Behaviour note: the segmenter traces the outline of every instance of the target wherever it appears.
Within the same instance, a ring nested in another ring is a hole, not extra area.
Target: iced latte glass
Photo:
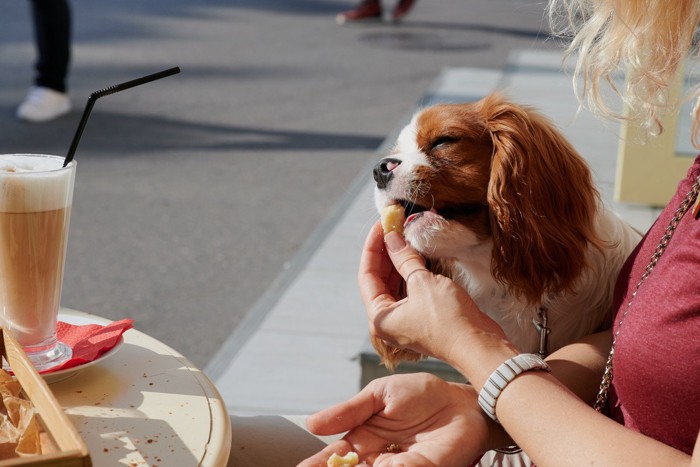
[[[64,362],[72,357],[70,348],[58,341],[56,330],[59,309],[76,165],[75,160],[63,169],[63,157],[25,154],[0,155],[0,323],[15,336],[37,369],[42,371]]]

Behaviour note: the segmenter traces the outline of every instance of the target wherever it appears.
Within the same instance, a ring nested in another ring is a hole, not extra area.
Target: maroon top
[[[691,455],[700,427],[700,219],[692,218],[692,207],[681,221],[667,248],[654,269],[640,288],[623,322],[616,346],[613,365],[614,375],[610,397],[611,417],[628,427]],[[688,177],[679,183],[677,192],[622,269],[618,278],[614,304],[618,314],[612,332],[617,331],[619,321],[673,214],[700,173],[700,155],[688,172]]]

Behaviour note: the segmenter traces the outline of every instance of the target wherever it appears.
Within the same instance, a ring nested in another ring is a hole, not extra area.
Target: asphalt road
[[[31,82],[34,53],[28,1],[0,0],[0,153],[27,152],[66,154],[88,95],[95,90],[177,65],[183,73],[98,100],[77,152],[78,169],[62,304],[115,319],[131,316],[139,329],[159,338],[203,367],[278,275],[288,267],[306,241],[374,158],[381,143],[408,114],[443,67],[461,66],[502,69],[512,48],[551,48],[557,45],[547,39],[542,0],[421,0],[402,25],[383,23],[337,26],[335,14],[354,5],[351,0],[121,0],[73,0],[74,44],[70,86],[75,110],[68,116],[48,124],[32,125],[16,122],[13,113]]]

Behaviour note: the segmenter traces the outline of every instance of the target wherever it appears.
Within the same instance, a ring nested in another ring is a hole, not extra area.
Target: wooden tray
[[[0,352],[8,363],[12,371],[22,387],[25,397],[32,402],[37,413],[41,424],[51,440],[55,448],[54,452],[33,456],[9,459],[0,461],[0,467],[19,466],[92,467],[92,462],[87,447],[74,426],[65,414],[44,380],[37,372],[16,340],[11,334],[0,327]]]

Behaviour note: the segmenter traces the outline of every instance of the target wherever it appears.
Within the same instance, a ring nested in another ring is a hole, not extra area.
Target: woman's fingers
[[[327,461],[334,453],[343,456],[354,449],[352,445],[348,441],[341,439],[328,444],[324,449],[311,457],[299,463],[297,467],[327,467]]]
[[[312,415],[307,418],[307,428],[314,434],[323,436],[341,433],[361,425],[376,413],[385,408],[385,402],[382,397],[385,391],[385,386],[389,380],[385,378],[380,378],[370,382],[357,394],[345,401],[325,409]]]
[[[425,261],[419,253],[407,244],[402,236],[392,231],[384,237],[381,223],[377,221],[370,231],[365,242],[358,275],[358,282],[362,298],[367,312],[370,332],[373,336],[383,340],[392,345],[399,345],[406,340],[386,331],[395,327],[386,325],[392,318],[393,311],[407,303],[407,298],[401,299],[402,282],[416,282],[414,278],[422,274],[432,274],[425,268]]]
[[[415,274],[421,272],[429,272],[426,267],[425,259],[413,248],[406,243],[403,237],[395,232],[390,232],[383,238],[388,251],[389,256],[393,264],[404,280],[408,285],[408,279]]]
[[[392,274],[393,266],[386,252],[382,232],[381,223],[377,221],[370,231],[366,239],[361,258],[358,276],[358,282],[362,298],[366,306],[369,306],[377,301],[378,298],[392,299],[389,284]]]

